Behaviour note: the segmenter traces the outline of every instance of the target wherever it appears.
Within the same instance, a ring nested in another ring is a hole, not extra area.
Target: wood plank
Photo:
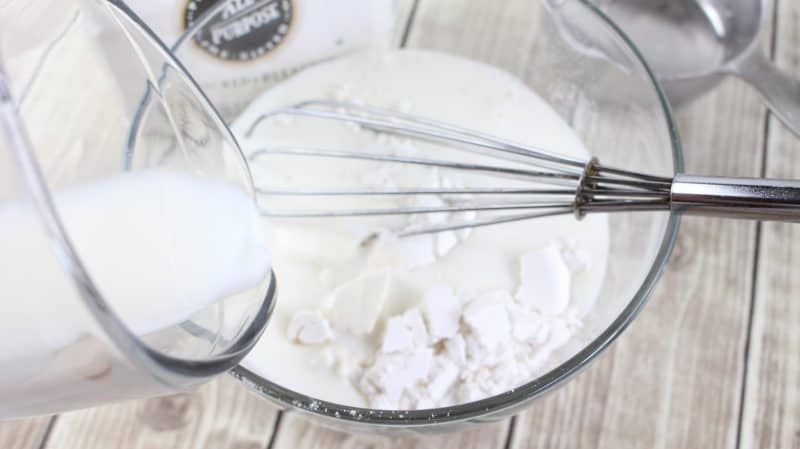
[[[409,37],[408,46],[443,51],[491,64],[523,77],[528,67],[529,53],[534,44],[537,32],[536,27],[538,12],[542,8],[534,2],[511,0],[503,2],[501,7],[495,2],[484,0],[449,0],[445,1],[427,0],[420,0],[413,30]]]
[[[235,447],[241,449],[264,449],[272,436],[277,414],[277,408],[251,393],[230,377],[224,376],[203,387],[196,394],[185,394],[117,404],[60,415],[52,429],[46,449],[63,449],[150,448],[168,449],[211,448]]]
[[[754,258],[756,225],[752,222],[686,217],[683,222],[677,245],[669,266],[649,304],[614,346],[575,380],[554,394],[544,399],[519,416],[511,448],[544,448],[736,448],[737,431]],[[764,110],[756,93],[736,80],[727,80],[713,92],[678,111],[677,117],[686,155],[687,170],[692,173],[749,176],[759,176],[762,152]]]
[[[410,26],[413,25],[413,17],[418,0],[394,0],[394,15],[395,21],[392,32],[391,45],[394,47],[402,46],[405,44],[404,40],[407,36],[407,32],[410,31]]]
[[[39,449],[45,440],[47,435],[48,428],[53,418],[49,417],[34,418],[0,423],[0,448],[7,449]]]
[[[794,224],[764,223],[762,229],[756,291],[754,304],[750,352],[742,427],[742,447],[775,448],[800,448],[800,300],[800,279],[797,275],[800,258],[800,229]],[[778,66],[800,78],[800,49],[797,44],[800,39],[800,5],[797,1],[783,0],[778,2],[776,18],[775,61]],[[767,160],[766,175],[772,177],[800,179],[800,141],[774,117],[770,117],[768,125]]]
[[[359,449],[379,448],[384,449],[420,449],[431,448],[444,449],[448,448],[467,449],[479,449],[502,448],[507,438],[508,426],[508,420],[481,426],[475,429],[455,433],[432,436],[418,437],[388,438],[379,436],[361,435],[352,434],[323,428],[295,415],[290,415],[285,418],[280,431],[276,437],[273,449],[334,449],[338,448]]]

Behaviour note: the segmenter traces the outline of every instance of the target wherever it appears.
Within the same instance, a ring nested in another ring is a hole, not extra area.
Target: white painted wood
[[[48,417],[44,417],[0,423],[0,448],[7,449],[39,449],[45,441],[47,430],[52,418]]]
[[[800,227],[790,224],[764,223],[762,230],[748,368],[742,428],[742,448],[800,448],[800,275]],[[783,69],[800,79],[800,3],[789,0],[780,0],[777,5],[775,47],[775,62]],[[766,175],[771,177],[800,179],[800,141],[774,117],[770,117],[768,125],[767,160]]]
[[[128,402],[60,415],[52,429],[47,449],[96,449],[119,448],[197,449],[214,448],[264,449],[272,435],[278,409],[249,392],[230,377],[225,376],[201,388],[196,394],[180,395]]]

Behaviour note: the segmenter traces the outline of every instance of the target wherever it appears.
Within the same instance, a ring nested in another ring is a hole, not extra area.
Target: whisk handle
[[[673,179],[670,196],[671,207],[673,211],[691,214],[780,221],[800,222],[800,181],[756,178],[736,178],[697,176],[678,174]]]

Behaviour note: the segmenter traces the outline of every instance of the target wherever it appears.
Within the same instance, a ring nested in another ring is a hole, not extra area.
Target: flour
[[[519,259],[520,273],[519,277],[521,281],[516,293],[517,299],[521,302],[553,315],[563,313],[568,306],[571,295],[570,271],[558,245],[550,244],[543,248],[527,254]]]
[[[518,386],[535,375],[537,366],[530,361],[544,358],[554,348],[564,343],[581,324],[564,309],[555,315],[547,302],[531,305],[525,296],[513,298],[509,292],[501,290],[482,295],[461,305],[449,287],[437,284],[426,292],[422,305],[388,319],[383,336],[381,351],[374,354],[358,382],[372,408],[409,409],[447,406],[503,392]],[[551,262],[549,248],[524,255],[519,262],[537,260]],[[572,280],[568,277],[559,279],[562,284],[556,288],[567,289]],[[401,362],[406,364],[402,371],[395,366]],[[409,371],[419,375],[407,377]],[[550,284],[554,283],[552,279],[545,279]],[[425,322],[420,319],[424,314]]]
[[[321,314],[315,311],[300,311],[294,315],[288,327],[287,334],[288,338],[293,341],[304,344],[317,344],[332,340],[334,336],[333,332],[329,323]]]

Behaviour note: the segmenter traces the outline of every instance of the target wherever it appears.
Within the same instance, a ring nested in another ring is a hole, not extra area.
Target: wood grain
[[[0,448],[7,449],[39,449],[45,442],[49,426],[53,418],[49,417],[43,417],[16,421],[0,423]]]
[[[800,264],[800,227],[790,224],[764,223],[762,229],[756,291],[753,309],[752,330],[742,427],[742,447],[773,448],[800,448],[800,300],[800,279],[797,275]],[[775,63],[796,76],[800,75],[800,3],[788,0],[780,0],[777,6],[775,40]],[[773,116],[768,121],[768,131],[766,176],[772,177],[800,179],[800,140]]]
[[[277,412],[275,407],[247,391],[231,378],[225,376],[203,387],[196,393],[128,402],[60,415],[52,429],[47,449],[65,448],[100,449],[111,448],[154,448],[165,449],[214,448],[257,449],[265,448],[272,435]]]
[[[613,347],[576,380],[519,416],[512,448],[722,448],[736,448],[737,430],[753,267],[755,258],[755,223],[686,217],[683,222],[675,252],[655,294],[643,312]],[[758,176],[762,155],[764,110],[756,94],[740,82],[729,80],[708,95],[678,111],[677,117],[685,151],[688,171],[694,173]]]
[[[508,426],[508,420],[503,421],[479,427],[473,430],[459,432],[449,435],[442,435],[427,437],[388,438],[377,436],[354,435],[321,427],[295,415],[290,415],[285,418],[272,449],[294,449],[298,448],[309,449],[422,449],[434,448],[439,449],[471,449],[502,448],[507,438]]]
[[[496,2],[485,0],[420,0],[412,32],[409,34],[408,46],[439,50],[481,61],[500,67],[520,77],[524,76],[528,65],[528,57],[537,35],[537,17],[541,7],[535,2],[516,0],[506,0],[501,5]]]

